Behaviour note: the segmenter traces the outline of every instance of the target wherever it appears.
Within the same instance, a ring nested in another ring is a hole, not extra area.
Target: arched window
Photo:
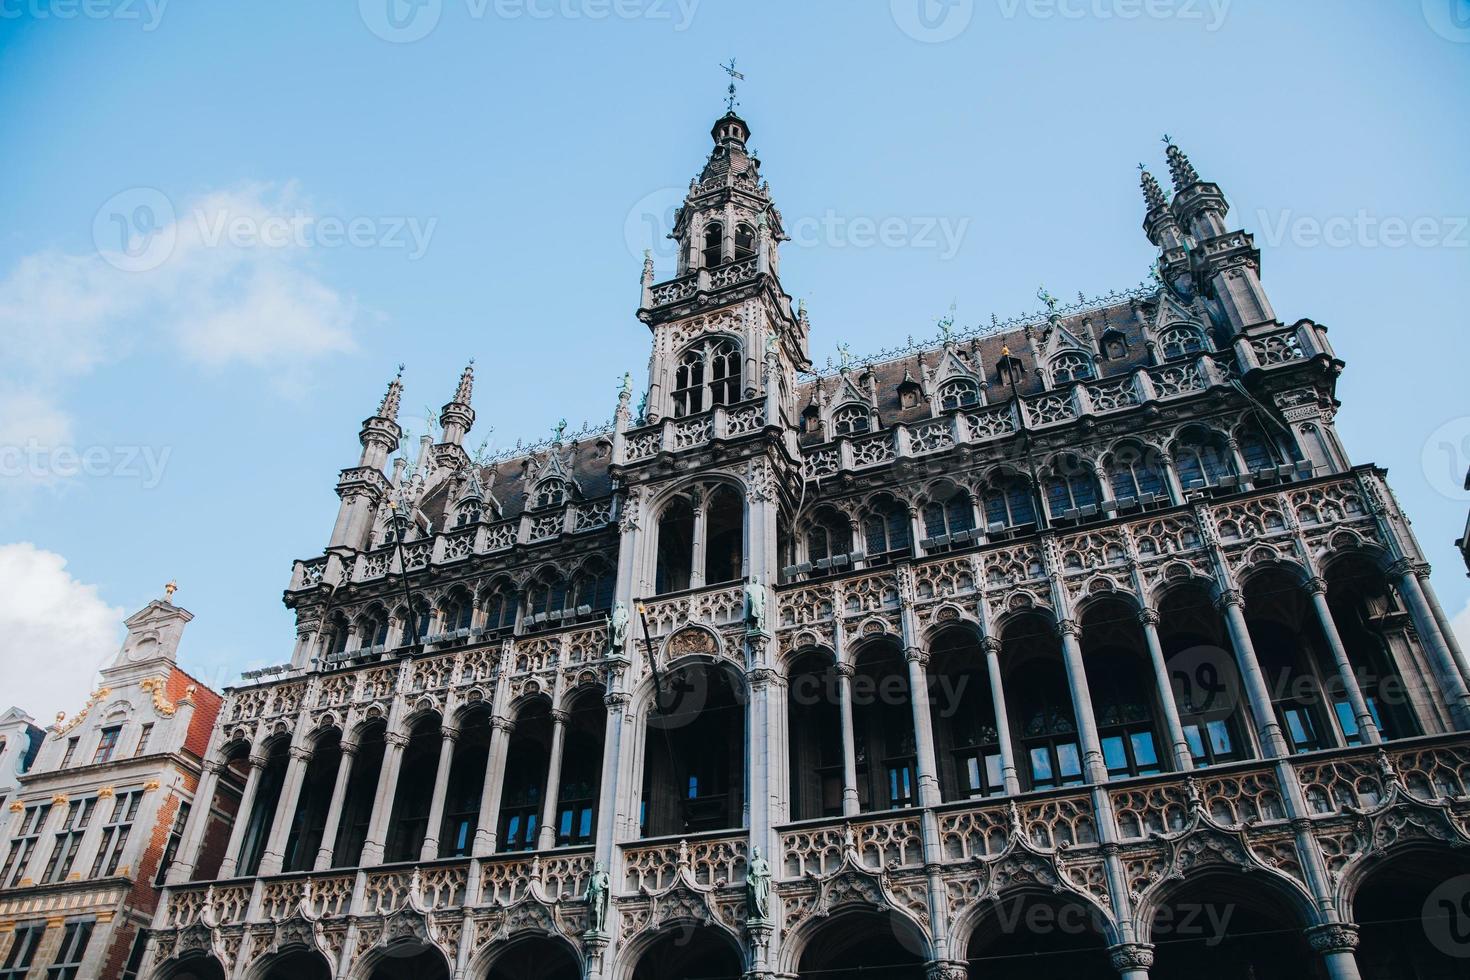
[[[360,647],[386,647],[388,635],[388,618],[386,612],[379,606],[374,606],[365,616],[359,626],[358,635],[360,639]]]
[[[670,502],[660,516],[658,524],[655,590],[658,594],[687,590],[691,582],[694,517],[693,506],[687,497],[680,495]]]
[[[705,268],[712,268],[720,265],[722,261],[724,230],[722,223],[713,222],[706,226],[704,233],[704,244],[702,256],[702,263]]]
[[[1001,476],[992,481],[982,495],[983,514],[987,525],[993,530],[1021,527],[1036,524],[1037,520],[1033,496],[1029,482],[1023,477],[1014,474]]]
[[[1286,440],[1273,438],[1256,422],[1247,422],[1237,429],[1237,442],[1248,471],[1254,473],[1296,462],[1297,455],[1293,447],[1284,446]]]
[[[721,485],[711,492],[706,503],[704,527],[705,531],[705,583],[710,585],[738,580],[743,575],[744,517],[744,500],[741,494],[729,485]]]
[[[1044,487],[1049,513],[1053,519],[1078,517],[1077,511],[1086,508],[1096,508],[1100,500],[1096,479],[1091,466],[1079,457],[1069,454],[1058,459],[1044,480]]]
[[[1152,451],[1136,444],[1129,443],[1117,448],[1108,458],[1106,468],[1109,482],[1115,499],[1122,506],[1128,506],[1146,499],[1166,495],[1164,478]]]
[[[1159,349],[1163,360],[1167,361],[1200,353],[1204,350],[1204,342],[1199,330],[1193,327],[1180,325],[1169,328],[1162,332],[1159,338]]]
[[[408,612],[408,607],[400,607],[397,613],[401,626],[398,645],[406,646],[418,642],[422,642],[428,634],[430,623],[430,608],[419,596],[412,599],[412,614]]]
[[[1061,384],[1071,382],[1089,380],[1096,376],[1091,358],[1079,351],[1066,351],[1055,357],[1051,363],[1051,368],[1054,384]]]
[[[930,501],[924,506],[923,513],[925,534],[931,539],[963,534],[974,529],[974,512],[969,495],[964,490],[956,490],[943,498]]]
[[[474,497],[461,502],[457,510],[455,526],[459,527],[479,523],[482,517],[482,502]]]
[[[816,513],[807,532],[807,561],[817,563],[848,555],[852,552],[852,535],[850,523],[845,516],[829,508],[824,508]]]
[[[334,657],[339,656],[345,652],[349,636],[349,628],[345,617],[340,613],[333,613],[328,630],[329,631],[325,648],[328,657]]]
[[[850,404],[837,408],[833,414],[833,427],[836,435],[856,435],[869,432],[872,428],[871,413],[867,406],[859,404]]]
[[[872,562],[910,551],[911,544],[910,523],[907,508],[897,501],[889,498],[878,501],[864,519],[863,526],[868,561]]]
[[[536,490],[536,509],[562,506],[565,502],[567,493],[567,484],[562,480],[555,478],[548,478],[538,484]]]
[[[411,523],[406,518],[396,515],[389,518],[383,529],[381,544],[384,547],[391,546],[401,541],[406,542],[412,538]]]
[[[507,585],[501,585],[496,587],[485,596],[482,602],[484,613],[484,631],[490,632],[514,627],[517,615],[517,604],[515,591]]]
[[[611,608],[615,584],[615,575],[611,567],[603,561],[590,562],[582,569],[577,578],[576,591],[576,607],[579,615],[591,612],[603,611]]]
[[[1234,467],[1228,447],[1223,437],[1218,433],[1197,429],[1192,429],[1185,432],[1174,444],[1173,453],[1176,467],[1182,486],[1186,491],[1219,485],[1222,479],[1234,473]]]
[[[735,237],[735,248],[734,259],[738,261],[756,255],[756,236],[754,228],[745,222],[737,225]]]
[[[674,392],[675,416],[682,417],[702,412],[717,405],[729,405],[739,401],[741,396],[741,352],[738,343],[728,338],[714,338],[694,344],[681,356],[676,372]]]
[[[958,378],[945,382],[939,390],[940,407],[944,410],[973,407],[979,404],[979,389],[973,380],[962,378]]]
[[[440,632],[447,634],[470,628],[473,611],[473,605],[468,596],[461,593],[455,593],[446,601],[441,611],[442,615]]]
[[[566,579],[555,573],[546,573],[543,577],[533,582],[528,590],[527,611],[534,624],[547,619],[560,619],[567,608],[570,592]]]

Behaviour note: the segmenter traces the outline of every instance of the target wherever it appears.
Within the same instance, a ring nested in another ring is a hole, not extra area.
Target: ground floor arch
[[[437,949],[417,942],[408,941],[396,943],[376,951],[365,971],[359,975],[366,980],[450,980],[450,968],[443,953]]]
[[[1448,980],[1465,976],[1470,970],[1470,854],[1445,846],[1426,846],[1400,850],[1366,870],[1358,883],[1352,900],[1351,919],[1359,926],[1357,959],[1364,978],[1375,980]]]
[[[270,956],[249,975],[254,980],[332,980],[333,970],[324,955],[315,950],[299,948]]]
[[[987,980],[1037,980],[1054,977],[1072,980],[1116,980],[1117,972],[1111,967],[1107,921],[1097,907],[1078,896],[1023,890],[996,897],[977,913],[964,952],[971,977]]]
[[[1260,873],[1221,871],[1186,880],[1154,906],[1148,940],[1154,945],[1154,965],[1150,972],[1151,980],[1326,980],[1321,958],[1311,949],[1306,931],[1311,924],[1302,899],[1288,894],[1287,886],[1273,884]]]
[[[486,980],[582,980],[582,967],[578,957],[566,941],[544,936],[534,936],[510,942],[492,958]]]
[[[192,955],[164,964],[155,975],[158,980],[225,980],[226,973],[219,961],[210,955]]]
[[[667,926],[635,955],[632,973],[624,975],[633,980],[740,980],[745,968],[743,954],[731,935],[715,927],[686,924]]]
[[[851,910],[837,913],[818,924],[804,939],[798,963],[797,977],[801,980],[867,980],[878,977],[888,980],[924,980],[928,958],[927,942],[911,921],[899,913],[873,910]]]

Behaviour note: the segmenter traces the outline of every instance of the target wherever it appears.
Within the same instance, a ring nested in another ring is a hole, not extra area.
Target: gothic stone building
[[[1470,671],[1427,582],[1428,566],[1379,468],[1351,463],[1333,425],[1339,360],[1320,324],[1278,321],[1263,289],[1251,236],[1228,228],[1226,198],[1171,146],[1172,199],[1144,173],[1145,231],[1160,253],[1149,287],[983,330],[945,329],[934,343],[812,374],[806,311],[793,307],[778,275],[783,226],[736,114],[715,123],[713,151],[674,221],[678,271],[662,282],[646,262],[638,314],[653,340],[646,400],[635,411],[626,383],[608,430],[566,434],[517,455],[473,460],[462,446],[473,419],[470,370],[441,414],[442,436],[397,459],[399,379],[361,429],[362,458],[339,479],[340,513],[323,556],[297,562],[284,599],[299,617],[294,655],[273,679],[229,690],[207,751],[200,796],[240,794],[240,818],[217,843],[195,806],[154,923],[144,975],[153,980],[680,980],[684,978],[1118,978],[1462,977],[1464,923],[1430,915],[1470,865]]]
[[[75,716],[58,715],[53,726],[37,730],[33,764],[15,778],[0,842],[0,976],[9,980],[137,979],[164,881],[192,811],[203,758],[215,727],[221,697],[177,666],[177,647],[191,613],[161,598],[126,620],[127,636],[115,659],[101,671],[101,684]],[[15,651],[15,656],[32,659],[8,669],[46,669],[32,652]]]

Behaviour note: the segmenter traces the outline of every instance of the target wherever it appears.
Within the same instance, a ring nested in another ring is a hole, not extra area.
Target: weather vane
[[[731,80],[728,88],[727,103],[728,112],[733,113],[735,108],[739,103],[737,99],[737,89],[735,84],[736,80],[745,80],[745,75],[736,70],[736,61],[733,56],[728,65],[719,65],[729,76]]]

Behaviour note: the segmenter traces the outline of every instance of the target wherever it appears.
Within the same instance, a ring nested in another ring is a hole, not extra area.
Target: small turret
[[[1165,135],[1168,162],[1175,193],[1172,210],[1181,227],[1200,242],[1226,233],[1224,220],[1229,210],[1229,205],[1218,185],[1202,181],[1196,169],[1181,149]]]
[[[397,421],[402,392],[402,380],[403,365],[399,364],[397,373],[390,383],[375,415],[363,421],[359,437],[363,450],[359,466],[381,469],[390,454],[398,448],[402,433]]]
[[[358,466],[342,471],[336,488],[341,502],[328,547],[334,549],[363,550],[368,542],[376,506],[388,490],[388,481],[382,470],[390,456],[398,447],[403,434],[397,420],[402,394],[402,378],[403,366],[399,365],[398,372],[390,383],[375,415],[363,421],[359,437],[363,448]]]

